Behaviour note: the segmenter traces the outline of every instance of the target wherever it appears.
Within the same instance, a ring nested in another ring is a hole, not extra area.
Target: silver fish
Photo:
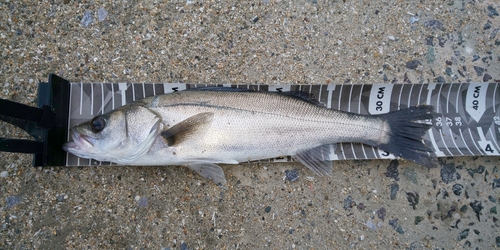
[[[327,155],[331,145],[335,145],[339,142],[356,142],[374,146],[392,153],[397,156],[411,160],[423,166],[433,166],[435,162],[433,151],[423,143],[422,137],[431,126],[422,121],[432,118],[432,106],[422,105],[380,115],[360,115],[326,108],[312,100],[305,94],[297,92],[280,93],[244,91],[227,88],[208,88],[184,91],[149,97],[96,117],[71,129],[72,141],[65,143],[63,147],[66,151],[80,157],[113,162],[123,165],[184,165],[222,186],[227,186],[223,171],[217,164],[231,164],[290,155],[318,174],[323,175],[332,175],[332,164]]]

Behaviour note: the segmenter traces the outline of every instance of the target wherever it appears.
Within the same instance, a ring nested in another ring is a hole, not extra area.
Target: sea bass
[[[83,158],[114,162],[121,165],[184,165],[222,186],[227,186],[223,171],[217,164],[231,164],[290,155],[319,175],[332,175],[332,164],[327,155],[330,151],[330,146],[342,142],[351,142],[362,143],[376,147],[425,166],[435,165],[433,151],[423,143],[422,137],[431,126],[423,121],[433,118],[432,106],[423,105],[379,115],[361,115],[325,108],[302,92],[258,92],[227,88],[205,88],[177,92],[149,97],[121,107],[110,112],[96,117],[71,129],[72,141],[65,143],[63,147],[66,151]]]

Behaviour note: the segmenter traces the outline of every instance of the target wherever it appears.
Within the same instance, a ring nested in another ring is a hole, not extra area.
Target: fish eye
[[[103,130],[104,129],[106,125],[106,121],[103,117],[99,116],[93,118],[90,125],[91,129],[95,132],[99,132]]]

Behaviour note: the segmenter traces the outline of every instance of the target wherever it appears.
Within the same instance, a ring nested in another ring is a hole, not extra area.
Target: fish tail
[[[437,163],[435,157],[434,151],[424,143],[422,138],[433,125],[423,123],[423,120],[433,119],[433,106],[421,105],[420,106],[412,107],[380,115],[382,119],[386,120],[389,125],[388,140],[384,143],[377,145],[376,146],[395,155],[415,162],[420,165],[428,167],[434,167]]]

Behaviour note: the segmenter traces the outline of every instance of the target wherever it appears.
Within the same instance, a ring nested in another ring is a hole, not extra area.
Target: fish
[[[217,87],[193,89],[148,97],[123,106],[105,114],[99,115],[70,129],[71,140],[63,145],[64,150],[79,157],[112,162],[122,165],[157,166],[172,165],[183,165],[223,187],[228,187],[224,172],[218,164],[231,164],[287,156],[292,156],[315,173],[328,176],[332,176],[332,162],[329,158],[330,148],[341,142],[363,143],[383,150],[423,166],[432,167],[436,162],[434,151],[424,143],[423,137],[432,126],[428,121],[433,118],[433,106],[421,105],[377,115],[363,115],[326,108],[309,94],[295,91],[285,92],[266,92]]]

